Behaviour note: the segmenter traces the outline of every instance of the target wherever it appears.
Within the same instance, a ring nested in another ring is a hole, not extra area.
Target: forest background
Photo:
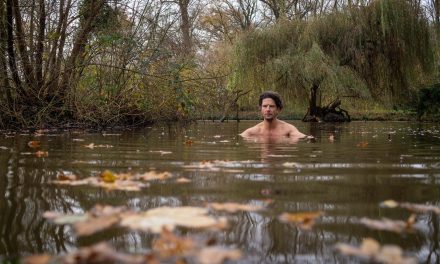
[[[416,118],[424,120],[440,120],[440,0],[154,0],[0,0],[0,128],[18,128],[62,126],[108,127],[121,126],[139,126],[159,121],[186,121],[196,119],[218,119],[232,118],[239,112],[241,118],[258,118],[257,98],[261,91],[274,90],[282,94],[287,106],[283,112],[285,118],[301,118],[312,103],[322,107],[340,97],[343,107],[356,119],[387,119]]]

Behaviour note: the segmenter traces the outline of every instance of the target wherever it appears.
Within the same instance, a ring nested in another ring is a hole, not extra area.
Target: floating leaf
[[[242,256],[242,254],[240,250],[236,249],[227,249],[216,246],[211,246],[213,247],[206,247],[201,250],[198,254],[197,256],[199,263],[204,264],[220,264],[227,260],[235,261],[239,260]]]
[[[300,166],[298,163],[294,162],[285,162],[282,164],[284,167],[293,168],[299,168]]]
[[[226,211],[230,213],[234,213],[238,211],[256,211],[264,209],[260,206],[256,206],[247,204],[229,203],[209,203],[208,206],[213,209],[219,211]]]
[[[142,213],[125,217],[121,220],[121,225],[136,230],[150,231],[158,234],[164,227],[171,231],[177,226],[192,228],[224,228],[226,225],[226,219],[223,218],[217,219],[207,215],[207,209],[205,208],[184,206],[185,207],[160,207],[152,209]]]
[[[400,247],[393,245],[386,245],[382,246],[375,240],[371,238],[365,238],[360,247],[356,247],[349,245],[340,243],[336,245],[336,249],[343,255],[359,257],[369,262],[373,262],[395,264],[407,264],[416,263],[416,259],[409,257],[404,257],[402,250]]]
[[[161,258],[165,258],[173,256],[183,256],[190,255],[194,250],[196,245],[192,239],[188,238],[184,238],[178,237],[171,232],[167,228],[163,228],[161,232],[160,237],[153,242],[152,250],[157,251]]]
[[[61,262],[69,264],[80,263],[118,263],[133,264],[146,263],[147,257],[144,255],[131,255],[127,254],[119,253],[115,251],[109,246],[105,243],[101,243],[88,247],[84,247],[79,249],[75,252],[69,254],[63,257]]]
[[[404,202],[405,203],[400,203],[393,200],[387,200],[379,204],[382,206],[391,208],[400,207],[411,211],[417,213],[422,213],[433,212],[437,214],[440,214],[440,207],[432,205],[419,204]]]
[[[176,179],[176,182],[179,183],[189,183],[192,181],[190,179],[183,177]]]
[[[281,214],[278,218],[280,221],[288,223],[292,223],[298,226],[299,228],[304,229],[311,229],[311,228],[314,224],[316,219],[324,215],[324,213],[320,211],[316,212],[310,212],[290,213],[285,213]]]
[[[82,185],[88,185],[96,187],[101,187],[110,190],[135,191],[139,191],[143,188],[149,187],[149,184],[141,182],[133,175],[129,174],[116,174],[110,171],[106,170],[97,177],[90,177],[83,179],[76,180],[76,177],[69,176],[72,178],[61,177],[63,178],[51,182],[52,184],[69,185],[73,186]]]
[[[63,214],[49,211],[44,213],[43,216],[44,218],[52,220],[56,224],[72,224],[76,234],[79,236],[84,236],[93,234],[109,228],[118,224],[121,218],[128,214],[132,214],[124,207],[117,207],[97,205],[88,212],[84,214]]]
[[[150,151],[150,153],[157,153],[161,155],[173,154],[172,153],[171,151]]]
[[[108,170],[103,171],[100,175],[100,178],[103,182],[108,183],[114,183],[116,181],[117,177],[114,173]]]
[[[66,175],[65,173],[61,172],[59,174],[58,172],[57,179],[59,181],[73,181],[77,180],[77,177],[74,175]]]
[[[382,201],[384,202],[380,203],[380,206],[385,207],[391,208],[395,208],[395,207],[399,206],[399,203],[393,200],[385,200],[387,201]]]
[[[46,151],[38,151],[34,154],[38,157],[48,157],[49,155],[50,154]]]
[[[54,222],[56,224],[62,225],[67,224],[74,224],[78,222],[85,221],[89,218],[89,215],[85,214],[64,214],[57,212],[49,211],[47,211],[43,213],[43,217]]]
[[[407,221],[396,220],[392,220],[384,218],[381,220],[376,220],[365,218],[360,219],[360,223],[372,229],[388,231],[397,232],[395,233],[412,232],[413,230],[413,226],[415,222],[415,215],[411,215]]]
[[[367,142],[359,142],[357,145],[357,147],[362,148],[366,148],[367,147],[369,143]]]
[[[138,178],[139,178],[146,181],[157,180],[165,180],[172,177],[172,174],[169,172],[163,172],[159,173],[154,171],[151,171],[147,172],[138,176]]]
[[[106,216],[94,217],[90,217],[85,220],[86,221],[81,221],[74,224],[74,227],[73,225],[75,231],[78,236],[85,236],[93,234],[104,230],[116,225],[120,221],[120,217],[117,215],[104,215]]]
[[[87,145],[84,145],[85,148],[93,149],[96,148],[111,148],[114,146],[105,144],[97,145],[93,144],[95,143],[91,143]]]
[[[27,145],[31,148],[36,148],[40,147],[41,143],[40,141],[29,141]]]

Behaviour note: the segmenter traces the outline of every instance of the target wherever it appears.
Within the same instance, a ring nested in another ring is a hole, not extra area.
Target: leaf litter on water
[[[414,225],[416,221],[416,215],[412,214],[408,219],[407,221],[395,220],[388,219],[386,218],[382,218],[381,220],[377,220],[366,218],[361,218],[359,222],[369,228],[378,230],[389,231],[397,233],[412,232],[414,231]]]
[[[424,213],[433,212],[437,214],[440,214],[440,207],[438,206],[422,204],[411,203],[405,202],[399,202],[392,200],[387,200],[380,203],[380,206],[385,207],[391,208],[395,208],[398,207],[403,208],[415,213]]]
[[[101,187],[110,190],[135,191],[139,191],[143,188],[149,187],[149,183],[144,183],[146,182],[156,180],[166,180],[174,176],[169,172],[163,172],[149,171],[141,174],[121,173],[117,174],[109,170],[105,170],[96,177],[90,177],[82,179],[77,179],[77,177],[73,175],[67,175],[63,173],[58,174],[57,180],[49,182],[53,184],[66,185],[76,186],[79,185],[87,185],[95,187]]]
[[[365,238],[360,246],[356,247],[342,243],[338,243],[335,248],[338,252],[344,255],[357,257],[367,262],[379,263],[394,264],[413,264],[417,263],[416,259],[411,257],[407,257],[403,255],[403,250],[399,247],[395,245],[386,245],[382,246],[375,240],[371,238]]]
[[[208,203],[208,207],[214,210],[219,211],[225,211],[230,213],[234,213],[238,211],[248,211],[250,212],[255,211],[259,211],[264,209],[263,207],[254,205],[246,204],[242,204],[230,202],[226,203]]]
[[[64,255],[56,256],[51,256],[47,254],[30,256],[24,259],[24,263],[29,264],[38,264],[61,263],[71,264],[90,263],[117,263],[134,264],[149,263],[153,264],[164,263],[189,263],[212,264],[221,264],[228,260],[235,261],[239,260],[242,256],[241,250],[235,249],[231,249],[213,245],[208,241],[204,241],[196,240],[190,237],[179,237],[165,228],[161,232],[159,237],[153,241],[151,251],[145,254],[129,254],[118,252],[111,248],[107,243],[103,242],[87,247],[82,247],[74,251]]]

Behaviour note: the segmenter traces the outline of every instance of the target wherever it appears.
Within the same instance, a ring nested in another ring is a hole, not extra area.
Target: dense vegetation
[[[193,118],[219,118],[239,106],[243,110],[254,111],[256,97],[261,90],[270,89],[281,92],[289,102],[291,112],[303,113],[312,104],[324,104],[340,96],[350,110],[364,112],[374,109],[419,109],[424,102],[427,88],[439,83],[439,48],[438,44],[440,1],[390,0],[305,1],[295,0],[223,0],[124,1],[90,0],[34,1],[2,0],[0,6],[0,126],[4,128],[36,127],[59,125],[78,125],[104,127],[118,125],[140,125],[161,120],[187,120]],[[421,118],[429,118],[436,110],[428,110],[433,104],[425,105]]]

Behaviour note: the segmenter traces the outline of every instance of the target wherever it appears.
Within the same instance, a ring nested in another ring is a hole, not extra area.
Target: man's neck
[[[267,129],[275,129],[278,123],[278,122],[277,118],[272,118],[274,119],[265,119],[263,120],[263,124],[266,130]]]

